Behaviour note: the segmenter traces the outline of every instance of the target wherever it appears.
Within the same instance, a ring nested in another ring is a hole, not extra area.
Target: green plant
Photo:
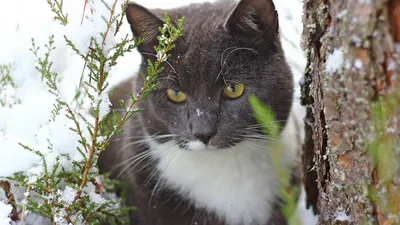
[[[27,211],[37,214],[47,219],[53,224],[100,224],[100,222],[107,222],[111,224],[125,224],[127,220],[127,212],[135,208],[123,206],[123,202],[114,196],[104,193],[104,188],[112,192],[113,187],[117,182],[111,181],[104,176],[100,176],[97,167],[98,155],[105,150],[113,136],[122,132],[122,125],[138,111],[133,107],[158,86],[157,75],[164,69],[163,62],[167,60],[169,56],[168,52],[175,47],[174,43],[183,33],[183,18],[179,20],[177,27],[172,26],[169,16],[165,15],[164,26],[160,28],[159,44],[155,47],[158,57],[155,63],[149,60],[147,73],[142,73],[144,83],[141,91],[130,95],[130,103],[121,117],[119,113],[109,113],[108,108],[109,98],[115,91],[107,92],[110,69],[115,66],[118,58],[138,47],[142,40],[138,40],[126,37],[109,49],[105,49],[105,42],[115,23],[114,29],[117,33],[123,21],[124,13],[115,16],[116,0],[113,5],[105,5],[110,12],[109,20],[104,20],[107,24],[106,31],[101,34],[101,39],[92,38],[87,52],[80,51],[68,37],[64,36],[65,41],[75,54],[79,55],[85,64],[85,68],[88,72],[87,78],[82,75],[80,82],[80,86],[73,102],[68,102],[61,97],[59,92],[60,78],[52,69],[51,54],[56,49],[54,35],[50,36],[48,43],[44,47],[46,52],[43,56],[38,53],[41,46],[37,46],[33,38],[31,50],[37,61],[36,70],[41,74],[41,78],[55,99],[49,123],[55,122],[63,113],[71,123],[69,129],[79,137],[79,145],[75,150],[81,154],[81,160],[77,160],[68,154],[61,154],[54,150],[51,140],[48,140],[48,149],[35,149],[23,143],[19,143],[21,147],[37,155],[41,159],[35,173],[25,172],[20,172],[8,177],[0,177],[0,188],[4,189],[8,198],[8,203],[13,206],[13,220],[24,221],[24,217]],[[60,21],[63,26],[68,24],[67,15],[62,12],[63,3],[56,0],[52,1],[48,0],[49,6],[55,14],[55,19]],[[20,203],[15,201],[10,188],[10,182],[19,189],[25,190],[25,199]],[[88,99],[93,107],[93,119],[90,119],[82,105],[84,98]],[[13,85],[10,73],[11,69],[5,66],[4,81]],[[122,7],[125,13],[126,1]],[[49,161],[49,155],[56,159]]]
[[[376,216],[377,224],[400,224],[400,189],[397,185],[395,180],[398,175],[399,170],[398,163],[400,159],[399,141],[396,132],[397,120],[397,116],[400,109],[400,92],[396,91],[395,92],[386,96],[381,96],[375,101],[371,103],[371,109],[372,119],[374,126],[374,138],[370,143],[367,149],[369,155],[371,156],[374,168],[372,176],[372,184],[366,186],[367,194],[374,207],[374,209]]]
[[[10,89],[12,89],[16,88],[16,85],[11,76],[11,73],[13,68],[13,64],[7,64],[5,65],[0,65],[0,105],[3,107],[8,106],[10,107],[15,104],[19,103],[19,101],[11,92],[10,94]]]
[[[283,166],[282,160],[284,160],[283,151],[284,147],[280,141],[279,134],[280,126],[275,120],[275,115],[273,111],[267,106],[263,105],[255,96],[250,96],[249,101],[254,113],[254,115],[257,120],[261,125],[264,133],[271,139],[271,142],[266,150],[271,154],[272,158],[273,165],[276,171],[277,177],[279,184],[278,192],[279,196],[283,201],[281,205],[281,211],[290,225],[299,225],[300,223],[298,216],[296,213],[297,201],[298,195],[300,190],[298,186],[291,186],[290,181],[290,177],[291,171],[287,168]]]

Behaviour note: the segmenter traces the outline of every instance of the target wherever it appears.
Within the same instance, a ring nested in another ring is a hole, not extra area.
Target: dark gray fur
[[[143,57],[140,71],[147,71],[147,59],[155,60],[153,47],[156,42],[155,38],[161,25],[164,12],[168,12],[173,22],[185,15],[184,36],[176,42],[176,48],[171,52],[172,56],[164,65],[165,69],[159,76],[161,86],[137,106],[143,110],[125,125],[123,136],[128,139],[115,138],[106,152],[100,156],[99,162],[101,171],[113,171],[116,177],[120,171],[113,169],[130,155],[134,155],[147,150],[148,146],[143,143],[129,145],[129,143],[140,139],[146,134],[176,134],[183,147],[187,141],[208,138],[211,145],[221,148],[232,146],[243,139],[241,135],[244,128],[257,124],[253,116],[248,101],[248,96],[255,95],[265,104],[271,107],[276,115],[276,119],[283,127],[288,118],[291,109],[293,92],[293,81],[291,72],[285,60],[279,39],[277,15],[271,0],[243,0],[232,14],[237,2],[223,0],[215,3],[195,4],[186,7],[169,10],[148,10],[131,2],[127,16],[134,35],[145,37],[146,42],[139,49]],[[150,197],[157,178],[146,180],[154,169],[154,162],[150,162],[145,159],[130,172],[121,176],[130,184],[128,204],[137,206],[138,210],[131,215],[131,224],[140,225],[192,225],[195,221],[200,225],[225,225],[211,214],[201,209],[196,209],[172,190],[164,189],[157,191],[157,195],[153,196],[150,204]],[[122,98],[126,99],[130,90],[137,94],[143,82],[141,76],[136,76],[133,81],[125,82],[112,100],[114,109],[118,108],[118,99]],[[245,93],[238,99],[228,99],[221,95],[224,85],[242,81],[246,87]],[[183,91],[188,97],[184,103],[178,104],[171,102],[164,93],[168,87]],[[282,225],[286,223],[279,209],[278,202],[268,225]],[[202,109],[204,116],[198,117],[196,109]],[[130,146],[122,151],[130,153],[120,154],[119,150],[126,145]],[[170,140],[170,138],[157,140],[163,142]]]

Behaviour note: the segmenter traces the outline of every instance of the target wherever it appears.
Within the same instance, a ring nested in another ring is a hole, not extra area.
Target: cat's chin
[[[201,151],[212,150],[216,150],[218,149],[214,146],[210,145],[206,145],[202,142],[197,140],[193,141],[190,141],[185,144],[185,148],[190,151]]]

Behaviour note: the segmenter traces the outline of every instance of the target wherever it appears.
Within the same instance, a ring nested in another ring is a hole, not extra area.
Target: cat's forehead
[[[260,55],[256,46],[249,44],[245,45],[236,41],[234,37],[230,37],[221,31],[219,34],[212,30],[204,29],[206,30],[199,31],[192,35],[185,36],[175,44],[178,46],[171,56],[170,61],[175,70],[167,74],[175,79],[171,80],[179,85],[195,89],[202,88],[198,85],[208,83],[206,87],[210,88],[214,86],[219,86],[228,83],[233,83],[245,80],[252,80],[254,74],[262,73],[261,69],[266,71],[269,67],[265,65],[266,59],[266,55]],[[260,73],[254,73],[255,70]]]
[[[248,35],[244,33],[236,33],[228,30],[225,26],[225,24],[236,4],[234,1],[222,1],[221,4],[196,4],[186,7],[167,11],[172,20],[176,21],[183,16],[185,16],[184,29],[184,35],[176,41],[176,47],[173,51],[170,60],[174,70],[164,75],[171,77],[170,83],[175,83],[190,88],[200,89],[199,84],[207,83],[209,87],[223,83],[226,81],[239,81],[245,79],[253,79],[252,76],[262,73],[268,69],[267,63],[269,56],[276,52],[276,47],[271,38],[267,35]]]

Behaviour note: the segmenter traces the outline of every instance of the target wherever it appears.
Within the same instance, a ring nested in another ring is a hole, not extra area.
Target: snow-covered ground
[[[82,25],[81,20],[84,1],[72,0],[64,1],[64,10],[68,15],[69,24],[63,28],[54,18],[54,14],[49,8],[46,0],[6,0],[1,0],[0,5],[0,65],[11,65],[11,76],[16,85],[15,89],[6,86],[6,92],[0,92],[0,98],[6,98],[10,104],[16,99],[21,102],[10,107],[0,107],[0,176],[11,176],[14,172],[28,171],[34,176],[40,168],[38,165],[40,158],[36,155],[23,149],[18,143],[22,143],[35,149],[43,151],[49,164],[60,154],[67,153],[79,161],[80,153],[74,152],[78,144],[78,136],[68,129],[71,122],[62,114],[53,123],[49,121],[55,98],[48,93],[46,86],[41,80],[41,75],[35,68],[37,62],[32,52],[29,50],[32,46],[31,38],[34,38],[36,46],[40,46],[39,55],[44,55],[45,51],[44,44],[48,43],[49,35],[54,35],[55,44],[56,48],[49,58],[53,63],[52,69],[63,79],[60,83],[60,94],[65,101],[71,102],[75,94],[84,64],[81,58],[73,53],[65,44],[64,35],[71,39],[80,50],[85,51],[89,45],[90,37],[100,38],[99,32],[105,32],[105,25],[100,15],[108,15],[106,10],[100,2],[96,0],[95,10],[85,14],[91,17],[85,19]],[[302,9],[301,0],[274,0],[280,16],[280,25],[281,35],[288,60],[294,72],[296,83],[300,80],[305,64],[305,58],[299,47],[302,25],[301,21]],[[137,70],[140,56],[136,51],[125,55],[111,71],[111,77],[110,81],[112,85],[130,76]],[[136,2],[146,7],[170,8],[196,2],[204,2],[204,0],[137,0]],[[0,225],[10,224],[7,216],[12,208],[2,202],[2,193],[0,189]],[[131,32],[126,24],[117,36],[107,38],[107,45],[111,46],[122,37]],[[53,144],[55,152],[47,152],[48,140]],[[316,223],[305,220],[304,225],[311,225]],[[86,11],[91,10],[92,3],[88,4]],[[308,216],[302,216],[303,219],[313,219]],[[302,210],[301,215],[306,215]],[[114,2],[109,0],[105,2]]]

